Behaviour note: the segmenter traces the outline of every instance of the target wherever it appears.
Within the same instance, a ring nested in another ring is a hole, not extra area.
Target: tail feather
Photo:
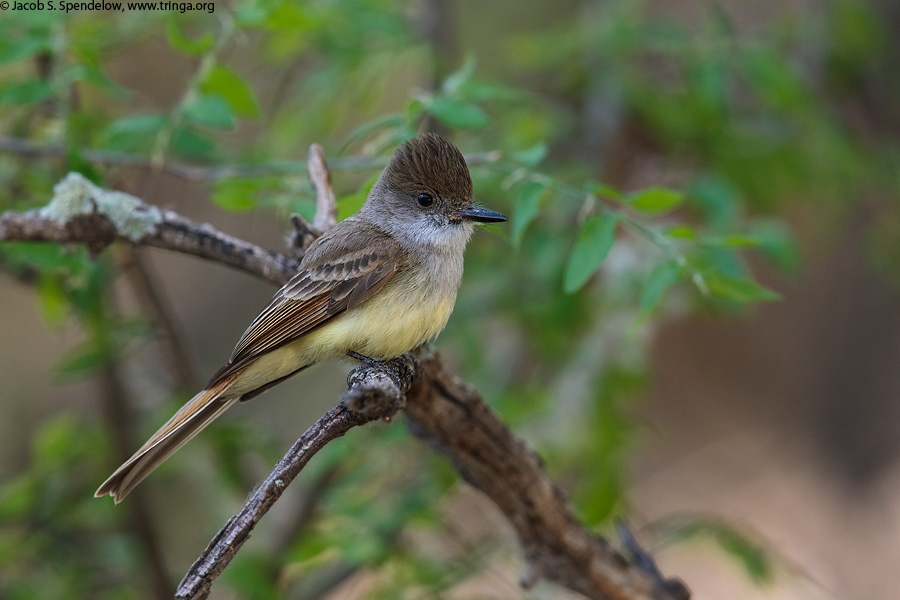
[[[238,372],[208,389],[203,390],[188,402],[101,485],[95,493],[95,498],[110,494],[118,504],[146,477],[172,454],[196,435],[223,412],[239,399],[235,397],[221,398],[237,378]]]

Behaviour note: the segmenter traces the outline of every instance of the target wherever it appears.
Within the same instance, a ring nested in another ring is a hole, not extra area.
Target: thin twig
[[[154,166],[158,167],[164,164],[166,152],[168,151],[172,136],[184,119],[186,109],[200,97],[199,89],[201,84],[215,66],[217,57],[227,45],[238,29],[236,20],[229,10],[225,10],[219,18],[221,30],[212,47],[203,55],[197,68],[178,103],[174,106],[164,126],[158,131],[154,148],[151,154],[151,161]]]
[[[326,161],[323,148],[317,144],[313,144],[310,148],[307,162],[308,166],[310,179],[316,191],[316,211],[313,225],[320,233],[325,231],[335,224],[337,220],[337,206],[334,192],[332,186],[330,173]]]
[[[389,419],[401,409],[405,401],[402,391],[385,372],[373,367],[363,367],[353,371],[348,379],[350,385],[342,403],[329,411],[304,433],[275,467],[263,483],[250,497],[241,511],[229,520],[189,570],[176,591],[175,598],[179,600],[201,600],[209,595],[212,583],[227,566],[249,536],[254,526],[280,497],[286,488],[315,454],[332,440],[343,435],[352,428],[379,419]],[[404,386],[407,390],[412,378],[412,370],[408,369],[409,374]],[[357,410],[350,410],[347,406],[352,406]]]
[[[79,149],[79,156],[91,164],[162,172],[190,182],[211,182],[228,179],[296,175],[308,172],[308,166],[300,161],[285,161],[272,163],[216,166],[198,165],[168,160],[161,165],[156,165],[145,156],[129,153],[91,149]],[[68,159],[72,151],[62,146],[51,146],[36,144],[27,139],[0,135],[0,152],[9,152],[24,158],[51,158]],[[330,170],[354,170],[382,168],[387,163],[388,157],[351,156],[329,160]],[[498,162],[503,155],[498,151],[465,155],[466,162],[471,166]]]
[[[119,460],[124,460],[130,455],[134,440],[130,407],[127,401],[128,393],[122,382],[120,370],[114,351],[109,351],[105,357],[100,380],[102,387],[101,399],[106,422],[113,435],[113,440]],[[138,539],[148,567],[147,575],[154,599],[165,600],[170,597],[172,583],[163,558],[164,553],[153,526],[153,522],[148,508],[140,495],[136,495],[134,504],[128,508],[129,527],[134,535]]]
[[[186,344],[182,334],[182,328],[176,325],[174,315],[168,303],[159,291],[144,259],[139,251],[132,249],[127,255],[126,270],[138,297],[146,303],[162,333],[159,340],[162,345],[166,363],[174,376],[177,390],[186,391],[196,388],[199,381],[186,348]]]
[[[476,393],[451,375],[435,356],[409,371],[418,378],[407,394],[407,415],[415,432],[449,457],[463,478],[489,495],[515,527],[532,570],[527,584],[544,577],[593,598],[608,600],[684,600],[689,594],[679,580],[660,577],[627,560],[604,539],[584,528],[574,517],[563,494],[543,471],[540,460],[498,420]],[[240,513],[229,521],[189,572],[179,589],[179,598],[204,598],[214,579],[226,567],[257,522],[317,450],[352,427],[375,419],[393,416],[403,401],[392,378],[377,368],[360,368],[351,373],[345,404],[330,411],[298,441]],[[281,284],[295,271],[297,261],[220,233],[207,226],[198,226],[172,212],[164,211],[162,222],[137,242],[194,254],[242,269]],[[25,239],[63,243],[78,242],[103,245],[124,237],[109,220],[97,214],[79,216],[62,225],[32,212],[0,214],[0,239]]]
[[[320,235],[337,222],[337,204],[331,181],[330,172],[321,146],[314,144],[310,148],[307,162],[309,178],[311,183],[316,191],[316,210],[313,224],[308,223],[300,214],[292,214],[290,218],[293,226],[293,231],[288,240],[289,247],[294,250],[298,257],[302,258],[310,244]]]

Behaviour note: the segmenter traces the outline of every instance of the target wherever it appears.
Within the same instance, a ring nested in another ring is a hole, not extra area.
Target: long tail
[[[189,401],[130,458],[113,473],[95,492],[95,497],[101,497],[108,494],[114,497],[116,503],[121,502],[139,483],[172,454],[191,439],[229,407],[239,399],[235,397],[221,397],[233,385],[239,372],[202,391]]]

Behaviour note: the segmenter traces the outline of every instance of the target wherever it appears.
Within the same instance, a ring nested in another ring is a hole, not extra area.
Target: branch
[[[545,577],[591,598],[606,600],[684,600],[690,597],[686,587],[677,579],[664,579],[632,540],[626,540],[626,547],[637,560],[631,563],[605,540],[584,528],[571,513],[563,494],[542,469],[539,459],[499,421],[476,393],[447,371],[437,357],[429,358],[416,367],[403,356],[391,365],[403,371],[399,376],[374,367],[362,367],[351,372],[343,404],[328,412],[300,438],[238,514],[219,532],[179,586],[178,598],[205,598],[212,584],[248,537],[252,528],[317,451],[350,429],[378,418],[390,419],[403,405],[407,387],[415,374],[416,382],[408,389],[406,410],[412,430],[449,458],[464,479],[488,495],[514,525],[531,569],[522,584],[528,586]],[[0,214],[0,239],[86,243],[96,250],[118,238],[201,256],[236,267],[278,283],[284,283],[296,269],[296,261],[226,235],[206,225],[199,226],[169,211],[161,211],[132,197],[115,199],[129,204],[138,216],[138,225],[123,219],[110,205],[110,193],[95,187],[77,196],[87,200],[88,209],[79,209],[60,222],[62,210],[53,204],[72,195],[72,190],[58,190],[53,203],[40,211]]]
[[[54,199],[44,208],[20,213],[11,211],[0,214],[0,240],[66,243],[84,243],[96,254],[117,239],[171,250],[208,259],[237,268],[275,282],[283,282],[296,272],[298,264],[296,260],[228,235],[207,224],[197,224],[170,210],[165,210],[146,204],[134,197],[120,192],[112,192],[98,188],[79,175],[70,173],[55,189]]]
[[[213,581],[227,566],[248,537],[254,526],[280,497],[286,488],[315,454],[329,442],[343,435],[352,428],[379,419],[391,419],[405,404],[404,392],[409,389],[413,377],[415,360],[407,355],[391,362],[405,374],[399,387],[385,371],[374,367],[362,367],[352,370],[348,378],[348,389],[341,404],[332,409],[307,430],[280,461],[262,484],[250,497],[241,511],[229,520],[189,570],[176,591],[175,598],[179,600],[202,600],[208,596]]]
[[[163,172],[189,182],[202,182],[251,177],[266,177],[303,174],[309,168],[300,161],[287,161],[275,163],[216,166],[197,165],[173,161],[167,161],[159,165],[142,155],[120,152],[82,148],[78,150],[79,156],[91,164],[152,171]],[[70,149],[60,146],[49,146],[36,144],[27,139],[8,136],[0,136],[0,152],[8,152],[24,158],[45,158],[68,159],[72,153]],[[387,161],[385,157],[351,156],[334,159],[330,162],[330,168],[342,170],[383,168]],[[465,154],[466,161],[470,166],[497,162],[503,157],[498,150],[484,153]]]
[[[678,579],[664,580],[659,575],[627,560],[604,539],[591,533],[578,522],[570,510],[564,494],[544,472],[539,458],[494,415],[476,392],[447,371],[438,357],[420,362],[417,382],[407,396],[406,413],[411,431],[449,458],[464,479],[490,497],[515,527],[531,570],[523,580],[523,586],[530,587],[544,577],[592,598],[615,600],[637,599],[680,600],[690,598],[687,589]]]
[[[316,210],[314,220],[312,224],[307,223],[300,214],[292,214],[290,218],[294,229],[288,241],[288,245],[296,252],[297,256],[301,258],[311,243],[321,234],[337,222],[337,207],[336,198],[332,187],[331,178],[322,147],[317,144],[312,144],[310,148],[307,161],[310,180],[316,191]]]
[[[312,225],[320,232],[324,232],[337,222],[337,205],[332,186],[330,173],[326,161],[323,148],[317,144],[313,144],[310,148],[308,158],[309,177],[317,193],[315,218]]]
[[[200,382],[187,351],[182,328],[178,326],[167,301],[160,292],[145,260],[139,252],[132,249],[126,256],[124,270],[129,276],[133,288],[139,300],[147,305],[147,310],[161,332],[157,339],[163,347],[168,369],[171,373],[177,390],[184,392],[192,392]],[[122,460],[128,459],[128,454]]]
[[[109,353],[104,358],[101,376],[101,402],[108,427],[112,431],[118,459],[125,460],[131,454],[134,443],[133,430],[127,391],[124,385],[116,353]],[[143,498],[138,496],[136,502],[128,508],[129,527],[132,533],[140,542],[141,549],[146,561],[147,571],[152,597],[161,600],[168,598],[172,583],[164,561],[165,553],[153,525],[152,517]]]

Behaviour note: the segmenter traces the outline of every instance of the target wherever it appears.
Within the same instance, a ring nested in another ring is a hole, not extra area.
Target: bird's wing
[[[365,236],[353,236],[318,251],[310,261],[304,260],[300,271],[276,294],[271,302],[250,325],[239,341],[227,365],[214,376],[209,385],[214,384],[248,364],[263,354],[290,343],[345,311],[354,308],[372,296],[383,287],[398,270],[403,259],[403,252],[399,244],[382,234],[377,244],[366,243],[372,239]]]

